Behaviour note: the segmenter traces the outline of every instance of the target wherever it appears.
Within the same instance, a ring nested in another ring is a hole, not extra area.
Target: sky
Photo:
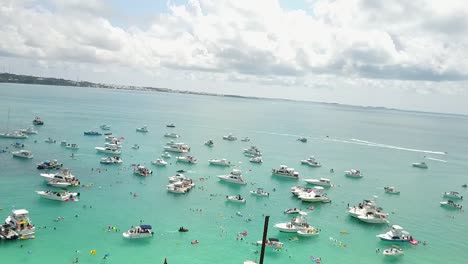
[[[7,72],[114,84],[161,87],[181,90],[324,102],[436,112],[468,114],[468,2],[460,0],[234,0],[0,0],[0,72]]]

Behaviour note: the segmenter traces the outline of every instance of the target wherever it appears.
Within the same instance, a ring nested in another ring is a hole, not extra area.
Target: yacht
[[[445,197],[451,199],[463,199],[463,196],[458,192],[452,191],[448,191],[450,192],[445,192],[443,193],[443,197]]]
[[[301,137],[296,140],[304,143],[308,142],[307,141],[307,138],[303,137]]]
[[[76,149],[74,150],[78,149],[79,149],[79,148],[78,144],[72,143],[68,143],[65,147],[68,149]]]
[[[214,146],[214,141],[211,139],[208,140],[204,142],[206,143],[204,143],[205,145],[210,147]]]
[[[38,132],[39,131],[35,130],[33,126],[31,126],[26,129],[21,129],[20,132],[24,134],[38,134]]]
[[[246,137],[240,140],[243,142],[250,142],[250,138],[248,137]]]
[[[260,150],[255,146],[251,146],[250,148],[246,149],[243,150],[244,153],[250,155],[254,157],[257,156],[261,156],[262,154]]]
[[[123,233],[123,237],[129,239],[137,239],[153,237],[154,231],[153,233],[151,225],[139,225]]]
[[[332,187],[331,180],[327,178],[321,178],[319,179],[306,179],[305,182],[306,182],[313,185],[321,186],[326,187]]]
[[[105,136],[105,141],[111,141],[118,140],[117,137],[116,137],[113,135],[109,135]]]
[[[355,169],[352,169],[345,171],[345,176],[350,177],[356,178],[360,178],[364,176],[363,175],[359,170]]]
[[[224,140],[233,141],[237,140],[237,137],[236,137],[231,134],[226,135],[228,136],[223,136],[223,138]]]
[[[166,152],[165,152],[160,156],[165,159],[171,158],[171,157],[170,153]]]
[[[164,134],[164,137],[175,138],[179,138],[180,136],[178,134],[171,132],[169,133]]]
[[[391,248],[384,249],[382,252],[383,255],[385,256],[389,256],[393,257],[400,256],[404,254],[404,251],[400,248],[396,246],[392,246]]]
[[[212,165],[226,166],[230,166],[232,165],[231,162],[227,161],[227,159],[212,159],[208,160],[209,164]]]
[[[414,167],[426,169],[428,168],[427,164],[424,162],[421,162],[417,163],[412,163],[413,168]]]
[[[0,225],[0,240],[15,240],[21,237],[20,236],[16,231],[14,231],[12,226],[10,225],[4,224],[6,225]]]
[[[50,138],[48,138],[45,140],[43,141],[46,143],[53,144],[51,143],[56,143],[56,140],[53,139],[49,137]]]
[[[289,178],[298,179],[299,179],[299,173],[294,170],[294,168],[288,168],[287,166],[283,165],[281,165],[279,169],[274,169],[272,170],[272,174]]]
[[[166,151],[180,153],[186,153],[190,151],[190,146],[186,144],[182,143],[174,143],[168,146],[165,146],[164,149]]]
[[[28,136],[19,131],[14,131],[16,132],[8,133],[0,133],[0,138],[7,138],[20,139],[24,139],[28,138]]]
[[[183,162],[191,164],[195,164],[197,163],[197,159],[195,157],[191,156],[179,156],[176,158],[178,162]]]
[[[25,209],[14,209],[16,210],[12,210],[12,214],[5,219],[5,224],[10,225],[13,230],[20,235],[31,235],[35,233],[35,227],[31,222],[28,215],[29,215],[29,211]]]
[[[62,201],[66,202],[65,201],[73,200],[71,201],[78,201],[77,197],[81,194],[79,193],[69,192],[65,191],[63,192],[59,192],[47,190],[48,191],[37,191],[35,192],[41,196],[41,197],[52,200]]]
[[[292,218],[290,222],[279,223],[274,225],[274,227],[279,229],[280,232],[293,233],[297,233],[297,231],[304,230],[311,227],[307,222],[307,221],[303,215]]]
[[[312,191],[308,192],[304,192],[299,195],[298,198],[305,202],[321,202],[325,203],[330,202],[330,199],[323,193],[324,189],[324,188],[320,186],[316,186],[312,188]]]
[[[264,189],[262,188],[258,188],[255,190],[250,191],[251,194],[259,196],[269,196],[269,193],[264,191]]]
[[[122,148],[122,145],[120,141],[118,140],[112,140],[114,141],[107,142],[105,143],[105,147],[114,148],[114,149],[118,148]],[[140,147],[136,144],[131,148],[137,149]]]
[[[374,224],[388,224],[389,222],[387,218],[387,214],[381,212],[373,211],[369,211],[364,214],[359,215],[357,218],[362,221],[367,223]]]
[[[166,186],[167,191],[169,192],[181,194],[184,194],[189,192],[193,186],[193,182],[190,180],[180,180],[182,181],[177,181],[170,184]]]
[[[265,246],[270,247],[272,247],[276,249],[282,248],[284,244],[283,243],[278,240],[280,239],[274,238],[268,238],[265,242]],[[262,245],[264,241],[260,240],[256,242],[256,245]]]
[[[241,197],[241,195],[238,195],[234,196],[226,196],[227,201],[229,201],[239,203],[244,203],[246,202],[245,198]]]
[[[388,186],[384,187],[384,189],[385,193],[392,194],[400,194],[400,191],[395,188],[396,187],[391,186]]]
[[[169,181],[172,182],[177,182],[189,179],[190,178],[188,178],[183,174],[175,174],[177,175],[168,177]]]
[[[220,180],[232,183],[244,185],[247,184],[247,183],[243,177],[241,171],[236,169],[229,174],[227,175],[221,175],[217,177],[220,179]]]
[[[42,170],[54,169],[58,169],[62,168],[63,164],[59,163],[58,160],[47,160],[39,164],[37,164],[37,169]]]
[[[111,128],[112,127],[106,124],[102,124],[101,126],[100,124],[100,128],[103,130],[110,130]]]
[[[320,231],[317,229],[313,227],[310,227],[302,230],[298,230],[297,233],[300,236],[307,237],[316,236],[320,234]]]
[[[83,132],[84,135],[95,136],[100,136],[103,134],[97,131],[89,130],[91,131],[87,131]]]
[[[391,230],[383,234],[380,234],[376,236],[381,239],[381,240],[395,242],[408,242],[413,239],[412,238],[408,232],[403,230],[402,226],[396,225],[392,225]]]
[[[57,173],[53,174],[40,174],[40,176],[44,178],[47,182],[54,181],[61,182],[70,183],[70,186],[78,186],[80,185],[80,181],[73,175],[69,169],[66,168],[62,169]]]
[[[364,216],[368,214],[369,212],[374,213],[383,214],[387,216],[388,215],[382,211],[384,210],[380,207],[377,207],[376,202],[372,200],[363,200],[363,202],[359,203],[358,206],[349,207],[348,210],[348,214],[353,217],[359,219],[359,216]]]
[[[105,164],[119,164],[123,163],[123,161],[120,157],[116,156],[111,157],[101,158],[100,163]]]
[[[20,151],[16,151],[12,152],[12,154],[14,157],[30,159],[34,156],[32,152],[27,150],[18,150]]]
[[[157,159],[153,161],[152,160],[152,164],[158,166],[166,166],[168,163],[162,159]]]
[[[166,127],[171,128],[175,128],[175,124],[171,123],[171,124],[166,125]]]
[[[138,132],[143,132],[144,133],[149,132],[149,131],[146,125],[143,126],[138,128],[136,128],[137,133]]]
[[[142,176],[146,176],[145,177],[150,175],[151,173],[152,175],[152,170],[150,170],[144,166],[139,166],[141,165],[137,166],[134,170],[134,174]]]
[[[301,160],[301,164],[310,165],[308,166],[315,167],[319,167],[322,165],[318,162],[317,162],[313,156],[310,156],[309,158],[305,160]]]
[[[441,206],[448,207],[446,208],[462,209],[462,205],[461,204],[457,204],[450,200],[446,201],[440,202]]]
[[[121,154],[121,150],[117,148],[111,147],[95,147],[96,151],[102,153],[110,154],[115,155],[119,155]]]
[[[54,187],[61,188],[66,188],[71,186],[72,184],[69,182],[65,182],[58,180],[52,180],[47,182],[47,185]]]
[[[260,156],[256,156],[258,157],[253,157],[249,159],[250,162],[255,163],[263,163],[263,158]]]
[[[298,196],[304,193],[305,194],[309,193],[314,190],[313,189],[313,188],[306,187],[302,186],[294,186],[292,187],[291,188],[291,193],[296,196]]]

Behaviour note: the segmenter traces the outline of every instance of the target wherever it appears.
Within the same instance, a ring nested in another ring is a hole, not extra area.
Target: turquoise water
[[[38,134],[24,140],[25,149],[32,150],[35,156],[32,160],[19,160],[6,153],[0,154],[0,203],[2,220],[15,208],[27,208],[36,227],[36,240],[0,242],[1,263],[71,263],[77,256],[80,263],[163,263],[165,256],[169,263],[241,263],[246,259],[259,259],[254,242],[261,239],[263,228],[263,215],[270,215],[269,237],[277,237],[286,244],[279,253],[267,247],[265,263],[312,263],[309,256],[322,257],[322,263],[426,263],[463,263],[468,256],[467,249],[468,220],[465,213],[441,208],[442,192],[451,190],[459,191],[466,197],[468,190],[460,188],[467,180],[468,117],[462,116],[369,109],[296,102],[269,101],[189,95],[80,88],[0,84],[0,130],[26,128],[37,114],[45,121]],[[391,261],[374,251],[391,246],[382,242],[374,236],[386,232],[389,227],[360,223],[346,214],[346,204],[353,205],[377,195],[377,202],[388,212],[391,223],[401,225],[418,240],[427,241],[427,245],[412,246],[404,244],[405,256]],[[76,189],[82,194],[78,202],[61,203],[40,198],[33,191],[48,189],[35,168],[36,164],[47,159],[58,159],[84,183],[93,187]],[[290,194],[290,187],[304,182],[271,176],[270,171],[282,164],[296,168],[303,178],[329,177],[336,186],[326,191],[332,204],[304,204]],[[103,123],[110,124],[115,135],[125,137],[122,157],[124,164],[117,166],[105,166],[98,163],[101,156],[93,148],[104,145],[104,137],[83,136],[83,131],[96,129]],[[156,168],[149,163],[161,154],[163,145],[170,139],[162,137],[168,130],[180,134],[180,140],[191,145],[191,154],[200,160],[197,165],[175,164],[173,155],[172,163],[165,168]],[[296,235],[280,233],[272,225],[291,219],[282,211],[292,207],[299,207],[309,211],[308,222],[323,231],[318,237],[295,239]],[[237,186],[219,182],[216,176],[230,172],[228,168],[209,166],[207,160],[213,158],[227,158],[243,171],[249,185]],[[180,169],[189,170],[186,174],[194,179],[197,185],[188,195],[177,195],[166,192],[167,178]],[[139,222],[153,225],[155,237],[145,241],[127,241],[120,234]],[[241,151],[252,144],[263,152],[264,164],[251,164]],[[71,152],[57,144],[43,143],[47,137],[79,144],[75,159],[70,157]],[[145,164],[156,172],[145,178],[132,175],[133,163]],[[315,168],[300,165],[300,161],[313,154],[324,166]],[[348,179],[341,172],[351,168],[358,168],[366,175],[361,179]],[[248,199],[246,205],[226,203],[224,196],[241,194]],[[257,187],[263,187],[272,194],[267,199],[250,196],[248,192]],[[222,136],[231,133],[240,138],[248,136],[253,142],[223,141]],[[401,190],[401,195],[385,195],[382,188],[392,184]],[[422,161],[425,155],[429,170],[411,168],[410,163]],[[135,128],[147,124],[151,132],[145,134],[135,132]],[[211,137],[216,141],[213,148],[205,147],[202,142]],[[0,149],[8,146],[16,140],[0,139]],[[244,240],[236,240],[237,232],[249,231]],[[295,140],[300,136],[307,136],[309,141],[303,144]],[[188,233],[176,232],[181,225],[190,228]],[[116,226],[120,232],[107,232],[107,226]],[[343,242],[347,247],[337,246],[330,238]],[[167,123],[176,123],[176,129],[165,128]],[[141,146],[138,151],[131,148],[135,142]],[[64,221],[52,221],[59,216],[64,217]],[[195,239],[201,242],[197,245],[190,244]],[[316,206],[313,212],[307,209],[311,205]],[[350,234],[339,234],[344,229]],[[88,254],[94,249],[97,255]],[[328,173],[331,167],[336,173]],[[244,217],[235,214],[240,211]]]

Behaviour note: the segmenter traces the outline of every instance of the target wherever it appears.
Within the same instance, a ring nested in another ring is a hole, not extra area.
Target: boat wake
[[[427,159],[437,161],[444,162],[444,163],[448,162],[448,161],[440,159],[428,157],[425,158]]]

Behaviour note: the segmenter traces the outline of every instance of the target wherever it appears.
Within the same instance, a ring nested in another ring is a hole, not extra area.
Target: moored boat
[[[19,131],[14,131],[16,132],[8,133],[0,133],[0,138],[7,138],[20,139],[24,139],[28,138],[28,136]]]
[[[153,161],[152,160],[152,164],[158,166],[166,166],[168,163],[162,159],[157,159]]]
[[[145,124],[144,126],[137,128],[136,129],[137,132],[143,132],[144,133],[149,132],[148,128]]]
[[[327,178],[321,178],[319,179],[305,179],[305,183],[306,182],[313,185],[321,186],[326,187],[332,187],[331,180]]]
[[[279,223],[274,225],[274,227],[279,229],[280,232],[292,233],[296,233],[300,230],[304,230],[311,227],[307,222],[307,221],[303,215],[292,218],[290,222]]]
[[[393,247],[385,249],[382,252],[383,255],[386,256],[394,257],[403,255],[404,253],[404,251],[400,248],[396,246],[393,246]]]
[[[121,150],[117,148],[111,147],[95,147],[95,149],[97,152],[109,154],[115,155],[119,155],[121,154]]]
[[[229,135],[223,136],[223,138],[224,140],[233,141],[237,140],[237,137],[236,137],[231,134],[227,134]]]
[[[345,172],[345,176],[355,178],[359,178],[363,177],[363,175],[360,170],[355,169],[351,169],[346,171]]]
[[[164,150],[166,151],[180,153],[186,153],[190,151],[190,146],[186,144],[182,143],[173,143],[173,144],[166,146],[164,146]]]
[[[154,232],[152,230],[152,226],[150,225],[139,225],[123,233],[123,237],[129,239],[135,239],[148,238],[153,236],[154,234]]]
[[[111,126],[106,124],[102,124],[101,126],[100,124],[100,128],[103,130],[110,130],[111,128]]]
[[[404,230],[401,226],[397,225],[392,225],[391,230],[383,234],[377,235],[377,237],[381,239],[381,240],[395,242],[408,242],[413,239],[412,238],[408,232]]]
[[[311,227],[304,229],[296,231],[299,236],[307,237],[316,236],[320,234],[320,231],[317,229],[313,227]]]
[[[29,218],[29,211],[25,209],[14,209],[16,210],[12,210],[12,214],[5,219],[5,224],[10,225],[12,230],[13,230],[20,235],[31,235],[35,233],[35,227],[31,222]]]
[[[180,136],[178,134],[171,132],[170,133],[166,133],[165,132],[164,137],[175,138],[179,138]]]
[[[235,202],[238,203],[244,203],[246,202],[245,198],[241,197],[241,195],[237,195],[233,196],[226,196],[227,201]]]
[[[83,132],[84,135],[95,136],[100,136],[103,134],[97,131],[89,130],[91,131],[87,131]]]
[[[138,165],[140,166],[137,166],[134,170],[134,174],[142,176],[148,176],[153,173],[152,170],[149,169],[144,166]]]
[[[270,247],[277,248],[275,249],[282,248],[284,244],[283,243],[278,240],[280,239],[274,238],[267,238],[265,242],[265,246]],[[256,245],[262,245],[264,241],[260,240],[256,242]]]
[[[419,168],[426,169],[428,168],[427,164],[424,162],[419,162],[417,163],[412,163],[412,166],[415,167]]]
[[[448,191],[450,192],[445,192],[443,193],[443,197],[445,197],[451,199],[455,199],[459,200],[464,198],[463,197],[459,192],[453,191]]]
[[[258,157],[253,157],[249,159],[250,162],[255,163],[263,163],[263,158],[260,156],[256,156]]]
[[[32,122],[33,124],[34,125],[44,125],[44,123],[37,115]]]
[[[272,174],[288,178],[299,179],[299,173],[294,170],[294,168],[289,168],[285,165],[280,165],[280,168],[278,169],[272,169]]]
[[[264,189],[262,188],[258,188],[255,190],[250,191],[251,194],[259,196],[269,196],[269,193],[264,191]]]
[[[197,163],[197,159],[194,157],[189,155],[187,156],[179,156],[176,158],[178,162],[182,162],[191,164],[195,164]]]
[[[80,195],[80,193],[70,192],[65,191],[63,192],[59,192],[47,190],[48,191],[37,191],[35,192],[41,196],[41,197],[52,200],[62,201],[66,202],[65,201],[73,200],[71,201],[78,201],[77,197],[81,196]]]
[[[58,160],[54,159],[55,160],[47,160],[39,164],[37,164],[37,169],[42,170],[54,169],[58,169],[62,168],[63,164],[59,163]]]
[[[316,159],[312,156],[309,157],[309,158],[305,160],[301,160],[301,164],[310,165],[308,166],[315,167],[321,167],[321,164],[315,160]]]
[[[400,191],[398,190],[393,186],[388,186],[384,187],[384,189],[385,193],[392,194],[400,194]]]
[[[211,165],[226,166],[230,166],[232,165],[231,162],[227,161],[227,159],[223,159],[225,158],[221,159],[212,159],[208,160],[209,164]]]
[[[205,145],[210,147],[214,146],[214,141],[211,139],[208,140],[204,142],[206,143],[204,143]]]
[[[244,185],[247,184],[247,183],[244,178],[243,179],[242,173],[240,170],[234,169],[230,174],[226,175],[221,175],[217,177],[220,179],[220,180],[232,183]]]
[[[32,152],[28,150],[18,150],[20,151],[16,151],[12,152],[12,155],[15,157],[28,159],[32,159],[34,156]]]
[[[120,157],[116,156],[111,157],[101,158],[100,163],[105,164],[121,164],[123,161]]]
[[[62,169],[57,173],[53,174],[40,174],[40,176],[44,178],[47,182],[54,181],[56,181],[70,183],[70,186],[78,186],[80,185],[80,181],[73,175],[69,169],[66,168]]]
[[[460,204],[458,204],[450,200],[446,201],[440,202],[440,205],[444,207],[455,209],[462,209],[463,206]]]
[[[38,132],[39,131],[35,130],[33,126],[31,126],[26,129],[21,129],[20,132],[24,134],[38,134]]]

